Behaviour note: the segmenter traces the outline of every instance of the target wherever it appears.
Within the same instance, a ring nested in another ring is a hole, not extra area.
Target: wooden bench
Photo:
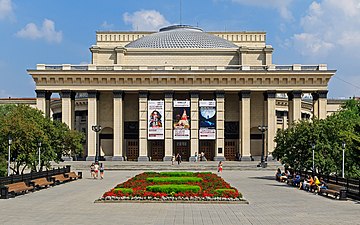
[[[327,187],[329,188],[325,189],[320,189],[320,193],[322,194],[326,194],[327,197],[328,195],[329,194],[335,197],[335,200],[338,196],[340,200],[341,199],[346,199],[346,190],[344,190],[344,187],[338,185],[332,184],[328,184]],[[345,191],[345,196],[341,196],[341,192],[342,192]]]
[[[81,176],[78,175],[74,172],[70,172],[65,174],[66,177],[71,179],[71,180],[75,179],[73,180],[80,179],[81,179]]]
[[[40,188],[43,187],[49,187],[47,186],[51,185],[55,183],[53,182],[46,181],[48,180],[44,177],[43,178],[39,178],[34,180],[31,180],[31,182],[35,188],[36,187]]]
[[[27,186],[25,182],[16,182],[18,183],[14,183],[5,185],[4,186],[1,191],[1,198],[8,199],[9,197],[9,193],[15,195],[19,193],[24,193],[28,191],[32,190],[35,188],[32,186]]]
[[[54,183],[60,183],[65,182],[71,180],[71,178],[63,176],[65,175],[63,174],[58,174],[60,175],[55,175],[51,177],[54,181]]]

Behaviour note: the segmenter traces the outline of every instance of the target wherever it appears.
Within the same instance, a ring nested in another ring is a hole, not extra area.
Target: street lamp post
[[[98,135],[101,130],[102,129],[100,125],[95,125],[91,127],[93,128],[92,129],[96,134],[96,143],[95,162],[99,161],[99,157],[100,153],[98,144],[99,140],[99,139]]]
[[[315,149],[315,145],[316,144],[312,143],[312,169],[314,174],[315,170],[314,157]]]
[[[38,170],[40,173],[41,163],[41,146],[42,144],[40,140],[38,143]]]
[[[261,132],[262,136],[262,150],[261,159],[260,166],[264,168],[266,167],[266,164],[264,160],[265,150],[264,134],[265,132],[268,128],[268,127],[264,125],[260,125],[259,124],[258,129]]]
[[[342,152],[342,178],[344,178],[345,164],[345,150],[346,144],[344,141],[342,144],[343,151]]]
[[[7,172],[7,176],[10,176],[10,163],[11,157],[10,159],[11,149],[12,142],[12,138],[9,134],[8,139],[8,165]]]

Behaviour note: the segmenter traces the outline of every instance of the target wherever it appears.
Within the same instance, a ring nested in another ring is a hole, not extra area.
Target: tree
[[[314,119],[311,121],[300,121],[294,124],[288,129],[278,132],[275,138],[277,145],[273,153],[274,156],[280,159],[283,163],[295,169],[304,170],[312,170],[312,146],[314,143],[315,163],[315,167],[316,171],[325,174],[335,173],[336,174],[341,174],[342,166],[342,143],[346,142],[345,161],[345,173],[346,177],[360,177],[360,171],[360,105],[359,101],[351,100],[346,102],[340,111],[322,120]]]
[[[15,174],[21,174],[27,167],[33,171],[38,171],[38,143],[41,142],[41,160],[40,171],[45,167],[49,168],[51,160],[52,161],[60,162],[62,155],[66,155],[69,150],[77,152],[82,149],[82,142],[84,138],[82,134],[76,131],[70,131],[66,124],[57,121],[53,121],[49,118],[44,117],[41,111],[32,108],[26,105],[7,105],[3,106],[0,106],[0,148],[3,154],[0,155],[7,157],[8,155],[7,150],[8,136],[10,135],[13,140],[11,147],[11,156],[12,160],[11,169]],[[8,161],[6,157],[4,161]]]

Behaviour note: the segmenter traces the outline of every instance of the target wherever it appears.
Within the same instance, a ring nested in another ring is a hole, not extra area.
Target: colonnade
[[[239,151],[243,160],[250,159],[251,155],[250,149],[251,121],[251,90],[243,90],[238,92],[239,100],[239,140]],[[124,148],[124,92],[121,90],[113,90],[113,153],[112,160],[124,160],[125,153]],[[267,127],[266,139],[268,152],[272,152],[275,147],[274,138],[276,134],[277,127],[276,108],[276,91],[264,91],[264,122]],[[98,107],[98,103],[99,91],[93,90],[88,90],[88,105],[87,160],[94,160],[96,153],[96,133],[92,131],[92,126],[99,124]],[[138,91],[139,96],[138,100],[139,108],[138,114],[139,128],[139,154],[138,161],[149,161],[148,148],[147,132],[148,120],[147,115],[148,91]],[[225,140],[225,91],[215,91],[217,113],[216,120],[215,160],[224,160]],[[165,149],[165,155],[164,160],[170,160],[173,153],[173,91],[166,91],[164,97],[165,115],[165,133],[164,137]],[[190,109],[191,115],[190,134],[190,144],[191,156],[195,156],[195,152],[199,153],[199,92],[190,92]],[[61,90],[60,93],[62,105],[62,122],[66,123],[70,129],[74,129],[75,115],[75,91],[67,90]],[[288,111],[289,127],[296,121],[301,119],[301,101],[302,91],[296,91],[287,92],[288,98]],[[327,91],[316,91],[312,93],[313,99],[313,116],[322,119],[326,117]],[[44,90],[36,90],[37,108],[44,112],[45,116],[50,116],[50,102],[51,92]]]

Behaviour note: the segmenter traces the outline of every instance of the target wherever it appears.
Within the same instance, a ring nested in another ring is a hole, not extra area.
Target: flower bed
[[[171,201],[202,202],[200,201],[233,202],[237,202],[244,201],[240,192],[236,188],[232,187],[220,177],[215,174],[208,172],[197,173],[187,172],[163,172],[159,173],[153,172],[146,172],[137,175],[123,183],[119,184],[114,188],[104,194],[97,202],[133,201],[134,200],[143,202],[146,201],[162,201],[164,202]],[[179,180],[183,180],[180,183]],[[182,182],[184,180],[187,182]]]

